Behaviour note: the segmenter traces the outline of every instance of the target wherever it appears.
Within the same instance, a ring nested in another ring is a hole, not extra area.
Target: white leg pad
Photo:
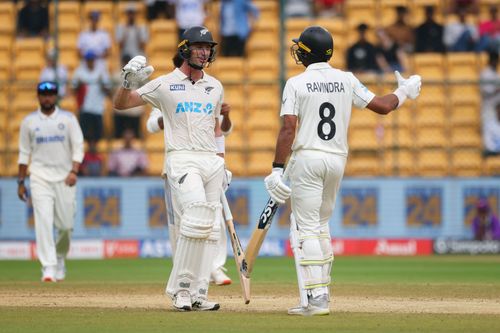
[[[176,254],[174,258],[172,271],[169,278],[166,290],[166,293],[172,297],[181,290],[186,290],[191,291],[194,287],[194,283],[199,273],[199,268],[201,264],[202,257],[205,247],[205,240],[189,238],[182,235],[179,235],[177,242]]]
[[[195,202],[188,205],[185,209],[181,219],[180,230],[180,234],[188,238],[204,239],[208,238],[212,231],[212,229],[215,223],[215,214],[217,207],[217,203]]]
[[[201,271],[206,259],[206,252],[210,252],[207,245],[211,242],[208,238],[212,232],[216,211],[221,208],[219,203],[196,202],[188,205],[182,215],[173,267],[166,289],[166,293],[172,297],[181,290],[188,290],[192,296],[194,291],[198,289],[198,281],[206,279],[208,281],[210,272],[206,273]],[[210,259],[208,271],[210,271],[212,260]]]
[[[322,266],[322,274],[324,281],[328,280],[330,285],[331,281],[331,273],[332,267],[334,260],[334,256],[333,249],[331,243],[331,239],[328,229],[326,232],[322,232],[320,235],[320,244],[324,259],[325,258],[331,258],[331,260],[326,263]]]
[[[222,218],[221,211],[222,207],[219,203],[215,208],[215,212],[214,219],[211,232],[209,235],[208,239],[212,241],[218,242],[220,240],[221,236],[221,223],[220,219]]]
[[[218,220],[221,213],[221,208],[220,204],[216,207],[216,212],[214,217],[215,221],[211,232],[205,243],[206,243],[204,251],[202,255],[202,261],[200,267],[200,272],[196,283],[196,287],[192,290],[191,294],[195,299],[207,299],[209,284],[210,275],[213,267],[217,252],[217,244],[220,238],[220,223]]]
[[[204,251],[201,256],[200,270],[193,289],[191,290],[191,294],[193,297],[193,302],[200,298],[206,300],[208,294],[210,274],[212,270],[213,263],[214,257],[216,253],[216,248],[217,242],[212,240],[206,240],[205,243]]]
[[[304,285],[305,289],[312,289],[324,287],[328,287],[331,281],[329,274],[333,258],[331,253],[323,253],[321,244],[324,243],[319,236],[311,236],[300,239],[301,246],[299,248],[299,264],[303,271]],[[324,274],[328,271],[328,275]]]

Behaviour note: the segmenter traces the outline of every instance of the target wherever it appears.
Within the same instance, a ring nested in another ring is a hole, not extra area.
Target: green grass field
[[[219,312],[199,312],[181,313],[173,311],[170,301],[163,293],[172,261],[161,259],[113,260],[85,260],[68,262],[68,277],[63,283],[45,284],[39,283],[40,271],[38,262],[20,261],[0,261],[0,332],[238,332],[460,332],[500,332],[500,256],[434,256],[430,257],[336,257],[333,272],[331,315],[323,317],[290,317],[285,310],[299,302],[292,258],[258,258],[252,277],[252,302],[247,306],[243,304],[232,257],[228,259],[229,274],[234,282],[230,286],[210,288],[210,297],[222,304]]]

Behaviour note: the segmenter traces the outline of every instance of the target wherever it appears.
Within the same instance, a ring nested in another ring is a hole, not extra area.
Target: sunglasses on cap
[[[57,94],[58,90],[58,86],[57,83],[53,82],[45,81],[47,82],[42,82],[38,84],[37,89],[38,93],[52,93]]]

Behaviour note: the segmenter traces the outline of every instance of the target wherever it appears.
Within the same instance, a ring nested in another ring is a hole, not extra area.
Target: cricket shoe
[[[299,306],[288,309],[288,315],[292,315],[313,316],[328,315],[330,314],[329,308],[329,304],[328,295],[321,295],[315,298],[309,298],[309,303],[307,307]]]
[[[57,281],[63,281],[65,278],[66,274],[65,261],[64,257],[58,257],[57,259],[57,263],[55,277]]]
[[[42,276],[41,281],[44,282],[56,282],[55,273],[56,275],[56,267],[54,266],[46,266],[42,268]]]
[[[174,297],[173,305],[177,310],[182,311],[190,311],[192,310],[191,299],[189,292],[190,291],[184,290],[180,290]]]
[[[223,267],[220,267],[211,273],[210,280],[210,282],[212,282],[219,286],[226,285],[230,285],[232,282],[230,278],[225,274],[225,270],[227,270]]]
[[[199,299],[192,304],[192,310],[195,311],[216,311],[220,309],[220,305],[219,304],[215,302],[211,302],[207,300],[199,298]]]

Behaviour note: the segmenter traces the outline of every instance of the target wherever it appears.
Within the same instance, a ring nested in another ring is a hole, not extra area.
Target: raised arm
[[[367,106],[367,108],[379,114],[383,114],[383,115],[387,114],[396,109],[399,103],[398,97],[393,93],[382,96],[375,96],[372,100]]]
[[[114,96],[113,105],[115,109],[121,110],[143,105],[147,104],[133,88],[140,86],[138,85],[143,82],[153,73],[154,69],[152,66],[147,66],[146,58],[142,56],[137,56],[132,59],[123,67],[122,72],[123,81],[122,86],[117,91]]]
[[[398,87],[393,93],[382,96],[375,96],[370,102],[367,106],[367,108],[379,114],[387,114],[401,106],[407,98],[415,99],[419,96],[421,87],[421,77],[418,75],[411,75],[408,79],[404,79],[398,71],[394,71],[398,82]]]
[[[120,110],[127,109],[138,106],[145,105],[146,103],[135,90],[130,90],[123,87],[120,87],[117,91],[114,96],[113,103],[113,108]]]

